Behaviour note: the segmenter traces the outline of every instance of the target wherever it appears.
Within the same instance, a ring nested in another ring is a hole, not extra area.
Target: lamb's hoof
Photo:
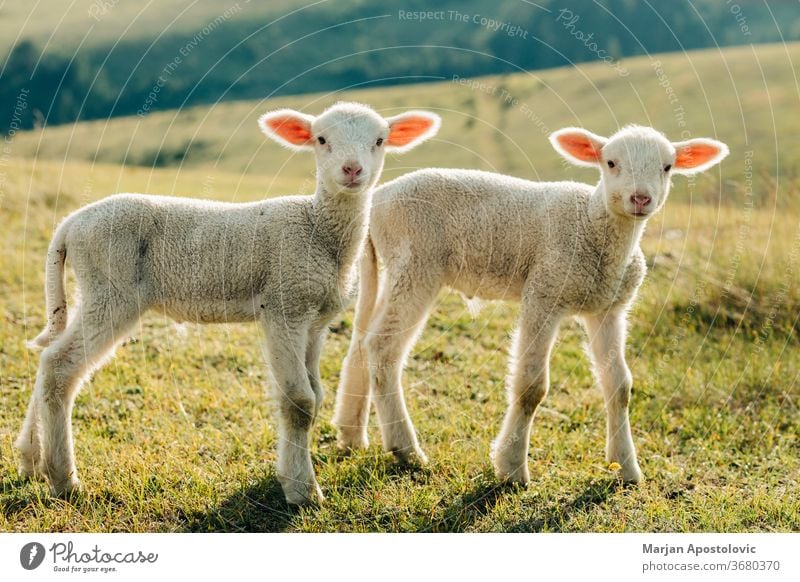
[[[427,456],[422,449],[417,446],[403,449],[394,448],[390,450],[397,462],[403,465],[413,467],[423,467],[428,464],[428,460]]]
[[[509,463],[501,461],[495,461],[494,465],[496,478],[503,484],[525,486],[529,483],[530,479],[527,463],[523,462],[522,464],[514,463]]]
[[[290,505],[301,507],[302,506],[315,506],[321,504],[324,499],[321,489],[316,481],[310,483],[306,483],[298,481],[292,481],[282,486],[286,501]]]
[[[337,448],[340,452],[347,453],[354,451],[367,449],[369,444],[368,438],[365,431],[347,431],[339,429],[337,436]]]
[[[57,481],[55,480],[50,480],[50,491],[52,496],[68,500],[77,497],[82,492],[82,486],[80,482],[77,478],[71,477],[64,480]]]
[[[33,461],[24,457],[20,461],[18,469],[20,475],[23,479],[36,480],[44,480],[45,478],[44,474],[41,469],[41,464]]]
[[[609,464],[609,469],[616,472],[624,484],[629,485],[635,485],[641,482],[644,478],[635,456],[629,462],[619,462],[620,455],[607,455],[606,459]]]
[[[644,479],[643,473],[637,465],[632,466],[627,468],[623,467],[622,472],[622,477],[623,483],[630,485],[635,485],[641,483]]]

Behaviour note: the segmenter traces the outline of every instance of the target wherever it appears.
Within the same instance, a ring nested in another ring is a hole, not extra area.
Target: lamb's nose
[[[642,208],[648,205],[651,201],[651,197],[648,195],[637,193],[631,196],[631,200],[637,208]]]
[[[362,168],[360,164],[352,162],[343,165],[342,170],[345,174],[351,177],[355,177],[361,174]]]

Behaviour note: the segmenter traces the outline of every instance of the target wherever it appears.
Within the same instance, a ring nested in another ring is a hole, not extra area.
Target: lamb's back
[[[572,182],[535,182],[489,172],[449,169],[427,169],[407,174],[380,187],[374,195],[370,232],[379,254],[390,260],[403,260],[403,256],[414,256],[434,270],[438,265],[445,271],[448,283],[470,295],[497,297],[517,294],[530,269],[548,251],[559,252],[572,246],[581,229],[592,188],[588,185]]]

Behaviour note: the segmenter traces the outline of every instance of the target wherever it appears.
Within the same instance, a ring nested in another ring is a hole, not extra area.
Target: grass
[[[535,422],[530,457],[533,480],[528,489],[502,488],[492,478],[487,451],[502,418],[506,347],[517,309],[513,303],[490,303],[475,320],[456,296],[444,292],[409,363],[405,384],[412,414],[432,463],[416,472],[398,468],[375,444],[367,451],[344,458],[335,451],[331,393],[314,434],[313,460],[328,500],[322,508],[294,511],[285,506],[274,472],[276,427],[265,390],[267,378],[256,327],[238,325],[181,327],[149,315],[140,330],[79,396],[74,418],[78,466],[88,493],[73,503],[48,498],[44,484],[21,481],[16,475],[13,440],[21,422],[37,366],[37,357],[22,346],[42,326],[42,259],[54,218],[119,184],[180,194],[174,183],[191,192],[209,181],[209,173],[180,170],[148,170],[40,162],[23,164],[8,175],[4,204],[5,248],[0,275],[4,323],[0,331],[0,391],[5,399],[0,416],[0,531],[786,531],[800,528],[797,386],[800,373],[796,320],[800,299],[786,284],[799,267],[800,230],[793,217],[753,209],[745,248],[726,294],[726,275],[733,260],[743,215],[730,210],[671,203],[649,227],[643,246],[653,265],[631,319],[629,359],[636,382],[632,412],[635,439],[648,480],[639,488],[624,488],[603,460],[604,418],[602,399],[591,378],[577,325],[566,325],[552,361],[552,392]],[[335,322],[323,359],[323,377],[332,393],[350,337],[350,311]],[[264,196],[258,184],[246,178],[237,190],[241,200]],[[241,177],[220,174],[211,181],[220,188],[235,187]],[[758,266],[768,253],[769,269]],[[372,443],[380,442],[373,426]]]
[[[329,394],[314,432],[313,458],[327,501],[322,507],[294,511],[285,505],[275,474],[275,422],[255,326],[178,326],[152,315],[79,395],[74,420],[77,459],[86,494],[71,502],[49,498],[43,484],[18,479],[13,441],[22,421],[39,359],[23,346],[43,326],[43,257],[54,224],[69,211],[114,191],[142,191],[246,201],[308,188],[311,164],[276,148],[262,151],[254,131],[239,128],[265,107],[315,102],[312,111],[334,97],[309,96],[267,104],[236,103],[148,117],[58,128],[18,136],[0,162],[0,245],[0,395],[0,531],[800,531],[800,439],[798,331],[800,258],[800,189],[796,149],[796,86],[784,60],[800,51],[794,46],[740,48],[663,58],[683,103],[706,103],[697,96],[706,90],[710,105],[692,110],[692,136],[711,132],[732,145],[732,160],[690,185],[676,177],[676,191],[662,213],[650,222],[643,244],[651,269],[631,316],[628,358],[634,377],[632,428],[646,480],[640,487],[624,487],[602,456],[605,429],[602,397],[592,380],[577,324],[564,325],[552,362],[551,392],[535,422],[530,451],[532,482],[528,488],[502,488],[493,478],[487,452],[502,419],[508,339],[518,310],[514,303],[490,303],[474,320],[457,295],[443,293],[409,361],[405,379],[408,405],[431,463],[426,469],[404,470],[382,452],[373,419],[370,450],[344,457],[336,452],[331,418],[334,392],[351,333],[351,310],[334,321],[321,368]],[[388,161],[389,176],[423,165],[494,167],[528,177],[591,176],[561,167],[539,128],[514,105],[501,125],[501,105],[484,93],[446,82],[421,88],[370,90],[356,96],[388,111],[407,106],[431,106],[447,113],[442,137],[416,154]],[[639,97],[603,67],[580,67],[615,109],[600,108],[574,70],[553,70],[539,75],[575,110],[569,115],[532,75],[490,80],[525,89],[550,128],[579,123],[603,133],[620,119],[652,122],[673,134],[674,115],[642,63],[628,66]],[[198,133],[214,156],[189,159],[179,168],[119,167],[121,151],[142,152],[183,131]],[[744,118],[728,99],[721,61],[730,64]],[[748,57],[762,63],[764,79],[745,67]],[[101,142],[104,163],[84,162]]]

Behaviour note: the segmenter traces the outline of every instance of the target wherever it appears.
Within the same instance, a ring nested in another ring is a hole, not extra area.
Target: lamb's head
[[[599,167],[602,177],[602,185],[608,210],[616,215],[638,220],[646,219],[659,210],[666,200],[671,184],[671,174],[692,174],[701,172],[715,165],[727,156],[729,150],[725,144],[712,139],[700,138],[671,143],[663,134],[652,128],[640,126],[627,126],[608,138],[602,137],[582,129],[568,128],[557,131],[550,136],[551,143],[566,159],[578,165]]]
[[[386,152],[404,153],[437,133],[441,119],[433,113],[422,111],[409,111],[386,119],[367,106],[355,103],[337,103],[316,117],[288,109],[277,110],[263,115],[259,120],[259,126],[265,134],[281,144],[295,150],[313,151],[316,157],[318,181],[328,193],[335,195],[358,195],[371,189],[380,177]]]

